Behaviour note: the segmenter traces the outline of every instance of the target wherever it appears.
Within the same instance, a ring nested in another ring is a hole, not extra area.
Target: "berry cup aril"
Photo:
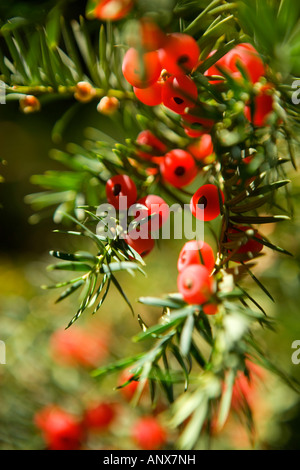
[[[106,194],[108,203],[112,205],[117,209],[124,209],[120,205],[120,197],[124,198],[121,202],[128,208],[136,202],[137,196],[137,189],[134,182],[132,180],[128,175],[115,175],[107,181],[106,186]],[[127,202],[125,199],[126,196]]]
[[[114,420],[116,416],[116,410],[115,405],[107,402],[102,402],[97,404],[89,406],[85,411],[84,420],[84,424],[87,429],[97,431],[104,430],[108,428]]]
[[[139,447],[144,450],[158,450],[165,444],[167,439],[167,435],[165,430],[159,422],[156,417],[148,416],[144,416],[139,419],[134,425],[132,431],[132,438],[135,443]]]
[[[203,312],[207,315],[214,315],[218,313],[218,305],[213,303],[209,303],[202,306]]]
[[[162,68],[166,69],[170,74],[175,76],[184,75],[191,72],[198,63],[200,52],[199,46],[198,45],[194,38],[186,34],[178,33],[173,33],[168,35],[164,46],[159,51],[159,55]]]
[[[261,127],[267,124],[267,120],[271,112],[273,111],[274,99],[271,93],[272,88],[269,84],[262,87],[259,93],[254,99],[254,113],[252,117],[251,113],[251,109],[249,105],[245,107],[245,116],[254,126]]]
[[[195,264],[204,265],[210,273],[212,271],[215,265],[215,259],[213,251],[210,245],[203,241],[192,240],[185,243],[179,255],[177,266],[179,272],[182,272],[188,265]]]
[[[177,76],[179,77],[170,76],[165,82],[162,88],[162,101],[164,105],[173,111],[179,114],[183,114],[186,108],[190,108],[194,107],[197,99],[198,93],[197,88],[193,80],[187,76]]]
[[[192,138],[197,138],[201,136],[210,132],[212,128],[215,123],[212,119],[209,119],[197,116],[190,113],[186,113],[182,115],[182,124],[185,131],[188,136]]]
[[[187,149],[193,156],[196,160],[205,161],[209,156],[213,154],[214,150],[212,140],[210,135],[208,134],[203,134],[196,142],[189,145]]]
[[[166,154],[164,159],[160,165],[160,169],[163,179],[175,187],[179,188],[185,186],[189,184],[194,180],[197,175],[197,167],[195,162],[191,154],[183,150],[179,149],[174,149]]]
[[[140,256],[144,257],[148,255],[153,249],[155,245],[155,241],[149,235],[148,238],[136,238],[132,236],[130,231],[125,238],[124,237],[125,242],[137,252]]]
[[[241,79],[242,75],[237,66],[239,62],[248,75],[251,82],[256,83],[265,73],[265,67],[257,51],[251,44],[245,43],[236,46],[219,60],[205,72],[206,77],[215,75],[222,76],[222,71],[218,70],[217,66],[218,66],[235,79]],[[223,82],[223,80],[211,80],[212,85]]]
[[[156,195],[148,195],[143,198],[138,200],[137,203],[145,206],[145,209],[141,209],[140,213],[139,218],[145,218],[150,217],[149,221],[146,222],[148,226],[150,231],[156,231],[168,220],[169,216],[169,207],[164,200],[160,197]]]
[[[149,87],[145,88],[141,88],[133,87],[133,90],[135,94],[139,101],[148,106],[156,106],[162,103],[162,96],[163,82],[159,81],[158,81]]]
[[[146,160],[151,160],[156,157],[158,157],[164,155],[167,149],[166,145],[162,142],[149,130],[144,130],[139,133],[137,137],[136,141],[138,144],[150,147],[152,150],[151,154],[140,150],[138,150],[138,155]]]
[[[135,48],[129,48],[125,54],[122,65],[122,71],[125,78],[132,86],[139,88],[145,88],[149,87],[155,83],[158,79],[161,73],[162,68],[159,59],[157,51],[148,52],[141,54]]]
[[[37,413],[34,420],[36,425],[42,432],[48,450],[79,450],[84,437],[83,427],[77,418],[77,417],[62,409],[54,405],[49,405]]]
[[[200,187],[196,192],[191,199],[190,205],[191,211],[194,216],[200,220],[206,221],[210,221],[216,218],[220,214],[221,210],[221,206],[225,199],[224,195],[220,189],[215,185],[211,184],[207,184]]]
[[[201,305],[209,300],[212,294],[214,285],[214,281],[210,274],[209,270],[205,266],[198,264],[191,264],[179,273],[177,281],[178,289],[182,295],[184,300],[189,304],[197,304]]]

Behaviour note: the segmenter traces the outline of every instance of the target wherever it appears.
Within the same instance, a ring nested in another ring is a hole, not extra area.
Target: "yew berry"
[[[190,205],[191,211],[194,216],[200,220],[206,221],[210,221],[216,218],[220,214],[221,210],[221,205],[223,201],[224,204],[224,196],[221,190],[216,186],[212,184],[207,184],[200,187],[193,196],[191,200]],[[201,205],[202,207],[198,206]]]
[[[137,201],[138,204],[142,204],[146,209],[141,209],[139,219],[144,218],[151,217],[147,223],[150,231],[156,231],[168,220],[169,216],[169,207],[165,201],[160,197],[156,195],[147,195],[147,196]]]
[[[175,187],[179,188],[187,185],[193,181],[197,174],[197,167],[193,158],[191,154],[183,150],[179,149],[174,149],[166,154],[164,159],[160,165],[161,174],[166,181]]]
[[[145,88],[141,88],[133,87],[133,90],[137,98],[144,104],[150,106],[156,106],[162,103],[162,96],[163,82],[159,81],[158,81],[149,87]]]
[[[138,144],[150,147],[152,149],[151,153],[149,153],[142,151],[138,151],[138,155],[146,160],[150,160],[154,158],[162,155],[166,152],[167,148],[165,144],[158,139],[152,132],[148,130],[144,130],[139,133],[136,141]]]
[[[243,226],[237,226],[228,228],[228,242],[233,241],[233,238],[231,238],[231,234],[235,234],[234,239],[240,245],[236,253],[242,254],[246,254],[249,259],[251,258],[253,254],[257,254],[263,249],[263,245],[260,241],[255,239],[263,239],[258,233],[256,229],[252,229],[251,227]]]
[[[116,412],[115,406],[111,403],[102,402],[91,406],[85,411],[84,424],[87,429],[97,431],[107,429],[111,424],[115,418]]]
[[[192,240],[185,243],[179,255],[177,266],[179,272],[181,272],[188,266],[192,264],[197,264],[204,265],[210,273],[212,271],[215,265],[215,259],[213,251],[210,245],[202,241]]]
[[[122,201],[125,209],[129,207],[135,203],[137,198],[137,190],[135,184],[129,176],[125,175],[115,175],[107,181],[106,186],[106,190],[107,200],[109,204],[113,205],[116,209],[120,209],[120,197],[127,198],[127,200]]]
[[[101,20],[108,20],[115,21],[121,19],[128,14],[131,9],[133,5],[133,0],[100,0],[94,11],[94,16]]]
[[[162,68],[159,59],[157,51],[148,52],[141,54],[135,48],[129,48],[124,57],[122,65],[122,71],[125,78],[132,86],[139,88],[146,88],[154,84],[158,79],[161,73]]]
[[[273,110],[274,99],[271,93],[272,86],[266,85],[261,88],[261,90],[254,100],[254,113],[252,117],[251,113],[251,109],[249,105],[245,107],[245,115],[248,120],[255,126],[260,127],[266,125],[268,117]]]
[[[144,257],[150,253],[154,247],[155,243],[153,239],[149,237],[147,238],[136,238],[131,237],[130,232],[129,232],[125,238],[124,237],[125,242],[137,252],[140,256]]]
[[[175,77],[173,76],[169,77],[165,82],[162,88],[162,101],[164,105],[173,111],[179,114],[183,114],[186,108],[190,108],[194,107],[197,99],[198,93],[197,88],[193,80],[187,76],[181,76]]]
[[[135,443],[139,447],[144,450],[155,450],[159,449],[166,443],[167,439],[167,435],[165,430],[156,418],[151,416],[144,416],[139,419],[135,424],[132,430],[132,438]]]
[[[157,24],[148,18],[145,17],[140,20],[141,33],[139,39],[144,50],[149,51],[153,51],[158,49],[164,46],[166,39],[165,33],[161,30]]]
[[[200,137],[204,134],[206,134],[210,132],[214,124],[214,121],[210,119],[200,117],[189,113],[182,114],[182,123],[186,133],[189,137],[196,138]]]
[[[42,430],[43,436],[48,450],[77,450],[80,448],[83,437],[83,429],[81,424],[78,420],[77,417],[54,405],[49,405],[35,415],[35,423],[38,428]]]
[[[194,38],[186,34],[178,33],[169,34],[164,45],[159,51],[159,55],[162,66],[162,68],[166,69],[170,74],[175,76],[187,74],[198,64],[198,59],[200,54],[200,50],[197,43]]]
[[[126,401],[130,402],[134,396],[137,389],[139,385],[139,381],[137,380],[131,380],[128,384],[123,387],[122,386],[119,390],[123,397]],[[120,373],[118,384],[120,386],[122,385],[131,379],[132,379],[133,375],[127,368]],[[147,382],[146,380],[145,385],[146,387]]]
[[[259,79],[259,78],[265,74],[265,67],[257,51],[251,44],[245,43],[236,46],[205,72],[205,75],[210,75],[208,76],[217,75],[222,76],[222,71],[218,70],[217,65],[232,77],[239,80],[243,77],[237,65],[240,63],[248,75],[251,82],[256,83]],[[212,81],[212,83],[218,83],[221,81]]]
[[[209,303],[202,306],[203,312],[207,315],[214,315],[218,313],[218,306],[217,304]]]
[[[191,264],[179,273],[177,281],[178,289],[182,295],[184,300],[189,304],[202,304],[208,301],[212,294],[213,288],[213,279],[210,275],[209,270],[205,266],[198,264]]]
[[[259,79],[259,78],[265,74],[265,70],[264,65],[257,51],[251,44],[247,43],[243,43],[238,45],[228,53],[227,65],[232,74],[234,78],[241,78],[242,76],[240,71],[238,70],[237,63],[240,62],[245,69],[252,83],[256,83]]]
[[[199,160],[205,162],[205,161],[209,156],[213,154],[214,150],[212,140],[210,135],[208,134],[203,134],[196,142],[191,144],[188,146],[188,150],[193,156],[196,160]]]
[[[62,364],[70,366],[79,366],[87,368],[95,367],[108,356],[108,343],[109,337],[107,333],[105,334],[87,330],[76,326],[67,330],[58,330],[53,333],[50,340],[50,345],[51,353],[56,361]]]
[[[233,410],[238,411],[245,406],[245,402],[249,406],[253,406],[257,398],[257,392],[258,386],[260,382],[264,377],[264,371],[261,367],[246,359],[245,364],[248,371],[247,375],[242,371],[238,371],[233,388],[232,392],[232,396],[231,405]],[[226,390],[226,387],[223,388]]]

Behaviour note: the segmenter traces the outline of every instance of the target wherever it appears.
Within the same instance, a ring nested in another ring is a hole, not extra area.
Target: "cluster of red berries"
[[[154,247],[155,243],[153,238],[151,238],[151,232],[156,231],[166,222],[169,216],[169,207],[162,198],[156,195],[148,195],[137,200],[137,189],[135,184],[129,176],[125,175],[115,175],[106,182],[106,189],[107,201],[118,210],[126,210],[130,207],[136,204],[135,221],[140,223],[140,227],[143,226],[144,230],[142,228],[140,236],[136,231],[129,231],[125,238],[125,242],[142,256],[146,256]],[[124,200],[124,206],[121,205]]]
[[[214,280],[211,274],[215,264],[215,260],[212,248],[207,243],[198,241],[190,241],[185,244],[180,253],[178,261],[178,269],[179,273],[177,282],[179,291],[182,295],[185,301],[190,304],[198,304],[203,306],[204,313],[209,314],[213,314],[217,313],[218,308],[216,304],[209,302],[215,288],[214,284]],[[224,196],[221,190],[216,186],[212,184],[207,184],[200,187],[196,192],[191,199],[190,206],[192,214],[197,218],[203,221],[209,221],[215,219],[220,213],[222,204],[224,203]]]
[[[48,405],[36,414],[34,420],[36,426],[42,431],[42,435],[48,450],[77,450],[81,448],[90,433],[106,431],[110,427],[117,415],[117,408],[115,403],[107,402],[102,402],[93,404],[86,409],[81,416],[75,415],[63,409],[56,405]]]
[[[167,432],[155,416],[143,416],[137,420],[132,428],[131,436],[136,445],[143,450],[156,450],[162,447],[167,441]],[[119,380],[119,386],[124,385],[124,383],[129,382],[128,384],[120,388],[120,391],[123,397],[127,402],[131,401],[136,393],[139,384],[139,380],[130,380],[134,377],[128,369],[124,369],[120,375]],[[142,397],[148,386],[148,381],[146,381],[143,388]]]
[[[246,43],[242,43],[233,48],[204,73],[206,76],[211,77],[210,82],[217,86],[223,83],[224,79],[223,71],[238,81],[244,79],[238,65],[241,65],[248,76],[249,81],[256,87],[256,95],[254,101],[254,113],[252,116],[250,105],[245,106],[245,117],[256,126],[260,127],[265,125],[269,116],[273,109],[274,98],[273,97],[273,89],[272,85],[268,83],[264,85],[257,86],[257,83],[261,77],[265,76],[266,72],[264,64],[255,48],[250,44]],[[221,78],[212,79],[213,75]],[[215,51],[210,54],[213,55]]]
[[[76,415],[56,405],[48,405],[35,414],[34,421],[35,425],[42,433],[43,439],[48,450],[77,450],[85,448],[88,441],[89,437],[113,431],[113,427],[123,412],[121,405],[116,402],[106,401],[90,404],[80,415]],[[134,421],[129,432],[130,437],[137,447],[143,450],[156,450],[161,448],[167,441],[167,432],[160,422],[157,417],[147,415],[138,418]],[[128,391],[123,395],[127,401],[130,401],[138,384],[137,380],[132,382],[122,389]],[[126,381],[131,377],[123,373],[121,379]]]
[[[175,187],[180,188],[188,185],[196,178],[198,171],[196,160],[201,162],[203,166],[208,163],[207,157],[213,154],[213,145],[210,135],[206,134],[201,137],[194,145],[190,145],[187,150],[175,149],[168,151],[167,146],[160,140],[149,130],[145,130],[140,132],[135,142],[140,146],[148,147],[149,151],[138,150],[137,154],[141,159],[157,164],[163,180]],[[157,169],[153,168],[151,173],[157,173]]]
[[[145,38],[141,45],[142,53],[132,47],[125,54],[122,67],[123,74],[127,81],[133,86],[134,92],[139,100],[145,104],[151,106],[158,105],[162,103],[171,110],[181,115],[185,113],[186,108],[193,108],[196,104],[198,93],[196,85],[189,75],[197,66],[199,58],[200,52],[197,42],[190,35],[179,33],[173,33],[166,35],[161,33],[156,35],[158,41],[151,41],[151,45]]]
[[[213,314],[217,313],[217,305],[213,303],[208,303],[212,295],[214,288],[214,280],[211,274],[215,264],[214,252],[208,243],[193,240],[185,243],[179,255],[177,266],[179,274],[177,282],[179,291],[187,303],[192,304],[203,305],[203,311],[207,314]]]

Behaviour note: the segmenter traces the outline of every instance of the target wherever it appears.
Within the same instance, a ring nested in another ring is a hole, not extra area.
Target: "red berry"
[[[174,186],[179,188],[187,185],[193,181],[197,174],[197,167],[193,158],[191,154],[183,150],[179,149],[174,149],[166,154],[164,159],[160,165],[160,170],[164,180]]]
[[[263,248],[263,244],[256,240],[252,238],[254,236],[255,238],[262,239],[262,237],[258,234],[256,230],[246,226],[236,226],[228,228],[228,242],[233,241],[230,238],[230,234],[237,234],[241,235],[233,238],[240,244],[240,246],[237,251],[237,253],[242,254],[247,254],[250,260],[252,254],[256,254],[260,252]],[[254,235],[250,235],[251,231],[254,232]],[[248,234],[244,233],[248,231]]]
[[[158,105],[162,103],[162,96],[163,82],[157,81],[157,82],[150,86],[151,87],[143,88],[138,88],[134,87],[133,90],[137,98],[144,104],[150,106],[154,106]]]
[[[177,76],[186,74],[192,71],[192,70],[198,63],[200,52],[198,45],[194,38],[186,34],[178,33],[173,33],[168,36],[165,44],[159,51],[159,55],[162,66],[165,69],[171,74]]]
[[[87,409],[85,413],[84,422],[86,428],[93,430],[100,430],[107,429],[114,419],[116,415],[115,405],[108,403],[103,402],[93,406],[91,406]]]
[[[204,160],[214,152],[214,150],[211,137],[209,134],[203,134],[198,141],[189,145],[188,149],[189,151],[193,156],[196,160]]]
[[[184,300],[189,304],[202,304],[208,301],[211,296],[213,288],[213,279],[210,275],[209,271],[204,265],[197,264],[187,266],[184,270],[179,273],[177,281],[178,289],[182,295]]]
[[[210,221],[216,218],[220,213],[220,209],[221,199],[224,204],[224,196],[221,190],[216,186],[212,184],[207,184],[200,187],[193,196],[191,200],[190,205],[191,211],[194,216],[200,220]],[[202,205],[205,207],[201,208],[197,205]]]
[[[248,370],[248,377],[243,371],[238,371],[233,388],[232,392],[232,396],[231,405],[234,410],[237,411],[244,407],[246,401],[249,407],[254,405],[256,400],[256,393],[259,383],[264,377],[264,373],[263,369],[259,366],[246,359],[245,364]],[[226,387],[223,388],[226,390]]]
[[[120,209],[120,197],[127,197],[127,204],[125,200],[122,204],[126,203],[125,208],[129,207],[135,203],[137,198],[137,190],[135,184],[129,176],[125,175],[116,175],[109,179],[106,184],[106,190],[107,200],[109,204],[113,205],[116,209]]]
[[[213,251],[210,245],[202,241],[192,240],[184,244],[179,256],[177,266],[179,272],[181,272],[188,266],[194,264],[198,264],[203,265],[211,272],[215,265],[215,260]]]
[[[164,105],[173,111],[179,114],[183,114],[186,108],[194,107],[197,99],[198,93],[197,88],[193,80],[187,76],[182,76],[176,77],[172,76],[167,79],[163,86],[162,91],[162,100]]]
[[[148,146],[152,148],[152,152],[151,153],[141,152],[143,151],[138,151],[138,155],[143,158],[147,160],[151,160],[157,156],[163,155],[166,152],[167,148],[164,143],[159,140],[152,132],[148,130],[143,130],[145,131],[140,132],[136,140],[138,144]]]
[[[245,115],[248,120],[255,126],[260,127],[266,125],[266,122],[269,115],[273,110],[273,104],[274,102],[273,97],[270,93],[271,87],[270,85],[265,85],[261,90],[261,92],[255,97],[254,102],[254,114],[252,118],[251,114],[251,110],[250,106],[245,106]]]
[[[256,83],[259,79],[259,78],[265,74],[265,70],[264,65],[255,48],[251,44],[246,43],[242,44],[239,44],[226,54],[204,73],[207,75],[222,75],[222,72],[217,69],[217,65],[222,68],[235,79],[241,79],[242,75],[237,66],[238,63],[240,63],[248,75],[252,83]],[[212,83],[218,83],[221,81],[212,81]]]
[[[207,315],[215,315],[218,311],[218,306],[217,304],[209,303],[210,304],[203,305],[203,312]]]
[[[205,76],[219,76],[223,77],[222,72],[218,69],[216,65],[221,66],[219,67],[225,68],[227,59],[227,54],[225,54],[222,58],[218,60],[215,64],[210,67],[204,73]],[[223,79],[220,80],[214,79],[209,81],[213,84],[217,84],[224,83]],[[207,56],[209,57],[213,56],[216,51],[214,50]]]
[[[137,203],[145,206],[147,209],[141,209],[139,219],[143,219],[152,215],[148,223],[150,231],[156,231],[168,220],[169,216],[169,207],[165,201],[161,197],[154,195],[149,195],[137,201]]]
[[[156,50],[160,48],[165,44],[166,38],[165,34],[159,27],[156,23],[145,17],[140,20],[141,30],[141,34],[139,39],[144,50],[151,51]]]
[[[100,0],[94,11],[94,16],[99,19],[104,20],[110,20],[115,21],[120,19],[127,15],[127,14],[131,9],[133,5],[133,0]]]
[[[130,236],[130,231],[125,238],[125,242],[137,252],[140,256],[144,257],[149,254],[152,250],[154,248],[155,244],[154,240],[149,236],[148,238],[139,238],[135,239]]]
[[[108,332],[103,333],[99,333],[99,331],[90,331],[74,325],[72,328],[65,330],[58,330],[51,335],[50,343],[51,353],[56,361],[62,364],[70,366],[79,366],[87,368],[95,367],[108,356],[108,343],[109,339]]]
[[[54,405],[49,405],[35,415],[35,423],[38,428],[42,430],[44,439],[48,450],[79,450],[83,437],[83,428],[76,417]]]
[[[126,80],[133,86],[139,88],[146,88],[154,84],[158,79],[162,70],[159,60],[157,51],[148,52],[144,54],[140,54],[136,49],[130,48],[126,53],[123,60],[122,69],[123,74]]]
[[[155,417],[150,416],[146,416],[139,419],[135,424],[132,430],[132,438],[138,447],[144,450],[156,450],[161,448],[165,444],[167,439],[167,435],[165,430]]]
[[[125,386],[119,389],[121,394],[126,401],[130,402],[135,394],[139,384],[139,381],[135,380],[133,380],[130,382]],[[133,377],[133,375],[130,371],[126,369],[125,371],[124,369],[120,375],[118,385],[119,383],[119,387],[128,381]]]
[[[204,134],[206,134],[210,132],[214,124],[214,121],[210,119],[199,117],[195,115],[191,114],[186,114],[182,115],[182,123],[186,133],[189,137],[195,138],[200,137]]]

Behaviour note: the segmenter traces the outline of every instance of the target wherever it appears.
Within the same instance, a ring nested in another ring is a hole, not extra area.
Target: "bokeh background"
[[[133,407],[116,388],[118,376],[114,374],[100,380],[93,379],[90,373],[93,368],[90,364],[67,364],[58,360],[51,347],[53,334],[64,329],[75,312],[77,303],[74,297],[55,305],[58,292],[41,290],[41,284],[52,284],[55,278],[46,268],[52,261],[48,250],[79,250],[78,241],[52,232],[57,228],[51,217],[37,221],[32,209],[25,201],[26,195],[40,190],[29,181],[32,175],[41,173],[48,169],[59,169],[59,164],[49,158],[49,151],[55,146],[51,139],[51,131],[56,121],[68,107],[69,101],[45,104],[41,113],[26,116],[21,113],[17,102],[0,105],[0,158],[7,162],[0,170],[3,179],[0,186],[0,339],[6,343],[6,365],[0,365],[0,449],[42,449],[46,446],[34,422],[34,415],[47,404],[55,404],[79,416],[91,403],[106,401],[116,404],[116,416],[108,428],[88,436],[84,447],[100,449],[137,449],[131,435],[136,419],[149,413],[150,402],[146,395],[139,407]],[[292,342],[300,338],[299,294],[300,290],[299,264],[300,258],[300,174],[290,167],[288,171],[291,181],[290,190],[294,207],[294,217],[290,222],[264,227],[264,233],[294,254],[293,259],[266,249],[254,272],[268,288],[276,300],[274,304],[247,279],[247,285],[253,295],[276,322],[276,332],[256,331],[262,346],[276,365],[300,380],[300,366],[292,363]],[[253,405],[257,428],[256,447],[260,449],[300,449],[300,403],[298,395],[271,374],[266,374],[255,392]],[[89,332],[96,332],[102,343],[96,360],[99,367],[126,356],[137,354],[145,345],[133,343],[131,338],[139,331],[139,324],[118,292],[111,288],[107,301],[94,317],[87,312],[74,327]],[[137,313],[149,324],[154,324],[158,317],[159,311],[135,303],[140,294],[155,296],[176,291],[177,259],[183,241],[170,240],[161,242],[147,258],[146,277],[139,275],[133,278],[126,274],[119,275],[121,282]],[[107,132],[123,141],[124,135],[116,136],[112,120],[98,114],[93,103],[84,106],[69,124],[64,136],[65,142],[82,142],[85,127],[105,128]],[[238,418],[232,417],[221,434],[213,437],[212,448],[246,449],[252,446]],[[169,434],[168,446],[172,448],[176,430]],[[25,2],[13,2],[16,9],[25,8]],[[215,247],[211,234],[206,233],[206,240]],[[82,341],[83,356],[89,346]],[[2,19],[9,13],[1,6]],[[165,404],[163,398],[159,406],[162,410]]]

